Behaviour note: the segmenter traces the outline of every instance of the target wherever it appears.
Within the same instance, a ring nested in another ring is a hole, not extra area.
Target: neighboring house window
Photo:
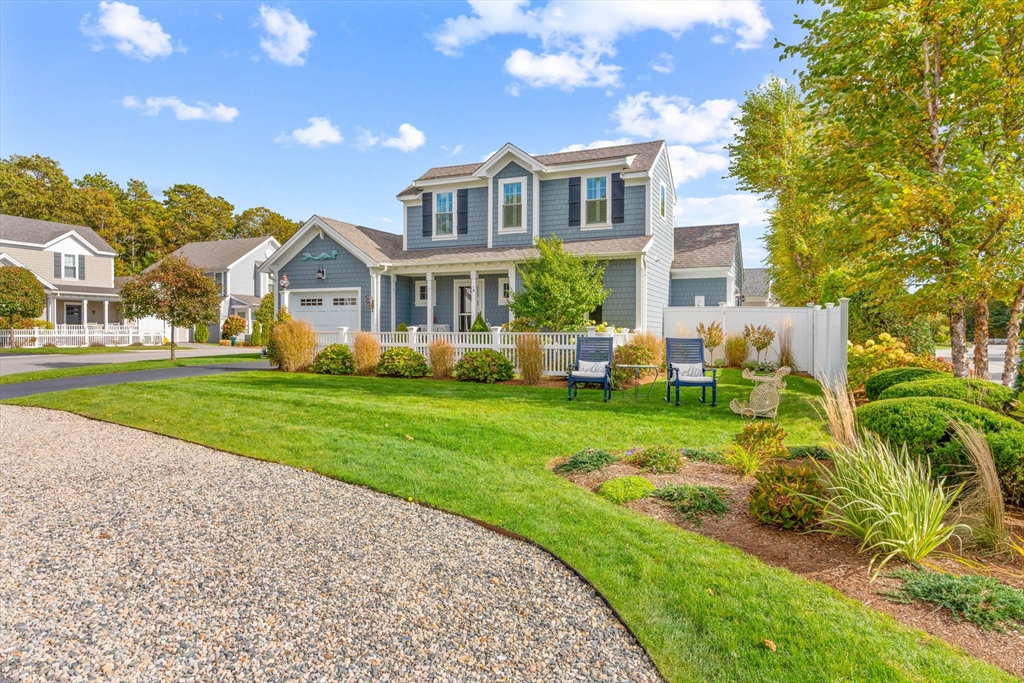
[[[438,193],[435,195],[436,201],[435,224],[434,236],[452,236],[454,231],[454,217],[453,194],[451,191],[446,193]]]
[[[77,279],[77,256],[73,254],[63,254],[63,260],[64,264],[63,271],[63,279]]]
[[[266,293],[274,293],[274,279],[268,276],[267,281]]]
[[[428,286],[426,281],[417,281],[415,284],[415,306],[426,306],[428,301]],[[435,293],[435,302],[436,300],[436,291]]]
[[[498,283],[498,305],[504,306],[507,305],[508,299],[511,293],[510,282],[508,278],[499,278]]]
[[[223,297],[224,291],[223,272],[214,272],[213,275],[213,279],[216,284],[221,288],[221,294]]]
[[[587,178],[586,191],[586,225],[602,225],[608,223],[607,212],[607,196],[608,180],[606,176]]]
[[[501,186],[502,211],[501,216],[501,229],[506,230],[523,228],[523,189],[524,183],[521,179],[516,181],[502,181]]]
[[[666,188],[663,182],[660,187],[660,214],[663,219],[666,215]]]

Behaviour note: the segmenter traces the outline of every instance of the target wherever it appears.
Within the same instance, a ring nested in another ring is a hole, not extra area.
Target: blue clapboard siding
[[[604,288],[611,290],[602,307],[604,322],[620,327],[633,328],[636,323],[636,259],[614,260],[607,263],[604,275]]]
[[[569,179],[540,181],[540,237],[549,237],[554,234],[564,241],[577,240],[589,240],[616,237],[643,235],[646,229],[645,219],[646,213],[646,186],[626,186],[625,191],[625,219],[623,223],[613,225],[611,229],[595,230],[585,230],[580,227],[569,227]]]
[[[491,187],[493,199],[493,247],[532,245],[533,201],[533,173],[514,162],[510,162],[502,170],[497,173],[491,181]],[[498,235],[498,229],[500,225],[499,216],[501,210],[500,179],[526,177],[523,182],[524,202],[524,225],[526,229],[526,233],[508,234]]]
[[[369,268],[365,264],[328,237],[314,236],[290,261],[279,269],[278,278],[286,274],[289,280],[289,291],[308,289],[329,289],[360,286],[362,297],[370,293],[371,281]],[[308,252],[314,256],[330,250],[339,250],[337,260],[319,261],[302,261],[301,253]],[[363,330],[371,330],[371,314],[364,299],[360,301],[361,325]],[[321,280],[316,278],[316,270],[322,266],[326,269],[327,277]]]
[[[672,278],[671,283],[670,306],[694,306],[694,297],[702,294],[705,298],[705,306],[715,306],[727,300],[727,277],[717,278],[696,278],[684,279]]]
[[[670,175],[668,154],[662,153],[652,168],[650,217],[653,239],[646,260],[647,267],[645,293],[646,317],[645,321],[646,329],[662,334],[664,307],[670,304],[670,268],[674,258],[675,192]],[[661,216],[660,207],[660,187],[663,182],[666,188],[666,208],[665,217]]]
[[[457,235],[457,239],[437,240],[422,236],[422,205],[406,206],[408,232],[407,245],[409,250],[428,248],[436,248],[478,246],[487,246],[487,188],[482,187],[468,189],[468,220],[469,224],[468,233],[463,235]],[[457,195],[457,190],[453,189],[453,195]]]
[[[396,326],[404,322],[408,326],[415,325],[412,311],[413,307],[413,298],[414,292],[413,287],[414,279],[403,276],[396,276],[396,292],[395,296],[396,306]]]
[[[484,282],[484,316],[486,321],[489,326],[500,326],[508,322],[508,308],[504,305],[498,305],[499,287],[499,279],[508,277],[498,274],[488,274],[483,276]]]

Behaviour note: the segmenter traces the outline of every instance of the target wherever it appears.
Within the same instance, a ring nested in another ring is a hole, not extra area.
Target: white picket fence
[[[760,357],[774,362],[778,360],[780,330],[790,322],[793,327],[793,354],[797,370],[810,373],[820,380],[834,384],[847,373],[848,299],[841,299],[838,305],[799,307],[728,307],[723,304],[717,307],[665,307],[663,335],[672,337],[695,336],[698,323],[721,323],[726,334],[742,334],[745,324],[766,325],[776,332],[775,341]],[[716,350],[716,358],[724,354],[724,346]],[[755,351],[751,348],[747,359],[754,359]]]
[[[516,349],[517,338],[534,335],[540,339],[544,350],[544,375],[564,376],[575,359],[576,338],[584,336],[605,334],[592,331],[545,333],[523,332],[509,332],[496,327],[487,332],[428,332],[412,328],[407,332],[384,332],[368,333],[377,339],[383,349],[398,346],[410,347],[427,356],[427,349],[432,340],[441,339],[448,341],[455,349],[455,361],[459,360],[468,351],[491,349],[500,352],[518,368]],[[318,332],[318,352],[329,344],[344,343],[351,346],[356,333],[340,327],[337,332]],[[629,338],[628,333],[607,334],[615,338],[615,345],[626,343]]]
[[[51,345],[64,348],[79,347],[101,344],[105,346],[128,346],[133,344],[154,345],[162,344],[162,336],[159,331],[140,330],[136,325],[113,325],[109,324],[105,326],[68,325],[56,325],[55,329],[35,328],[13,330],[13,345],[9,329],[0,329],[0,347],[37,348]]]

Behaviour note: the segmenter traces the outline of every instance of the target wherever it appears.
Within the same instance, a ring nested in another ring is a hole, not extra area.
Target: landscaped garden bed
[[[609,454],[611,463],[592,471],[565,471],[567,457],[555,458],[548,467],[581,487],[601,496],[602,484],[627,477],[641,477],[659,491],[676,487],[706,487],[716,492],[726,510],[710,510],[702,514],[680,513],[673,502],[664,500],[654,493],[621,504],[636,512],[727,543],[769,563],[827,585],[910,626],[924,630],[1018,676],[1024,676],[1024,631],[985,629],[969,621],[955,618],[950,611],[924,602],[900,603],[884,594],[900,589],[904,582],[891,574],[913,565],[895,559],[872,580],[871,555],[859,552],[857,540],[832,534],[820,528],[807,532],[789,531],[759,522],[748,510],[750,494],[756,483],[754,477],[744,477],[733,468],[719,461],[715,452],[697,450],[696,457],[682,457],[678,471],[655,473],[618,458],[629,458],[629,452]],[[929,558],[929,565],[938,571],[960,574],[990,575],[1013,587],[1024,589],[1024,573],[1020,562],[1007,556],[997,557],[974,554],[969,559],[977,564],[977,572],[949,557],[936,556]],[[1024,537],[1024,511],[1014,510],[1008,518],[1011,530]],[[817,464],[809,458],[787,458],[785,464],[792,467]],[[828,468],[828,460],[816,462]]]

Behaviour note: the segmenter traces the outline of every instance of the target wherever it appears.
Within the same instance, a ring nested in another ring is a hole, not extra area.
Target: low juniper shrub
[[[1005,626],[1024,632],[1024,590],[1013,588],[991,577],[972,575],[960,576],[923,570],[901,569],[890,575],[903,581],[902,588],[881,593],[892,601],[907,604],[920,600],[949,609],[956,621],[967,620],[985,629],[1005,632]]]
[[[677,472],[681,466],[683,451],[665,446],[654,446],[649,448],[633,447],[624,453],[623,460],[641,469],[650,471],[656,474]]]
[[[512,363],[502,353],[488,349],[486,350],[472,351],[465,353],[461,359],[455,364],[454,373],[458,380],[465,381],[488,383],[510,380],[514,377],[514,369]]]
[[[611,501],[619,504],[643,498],[655,491],[656,487],[646,479],[639,476],[632,475],[608,480],[602,483],[597,493]]]
[[[682,519],[692,521],[698,527],[701,523],[701,518],[708,515],[723,516],[728,510],[727,504],[722,500],[722,496],[728,491],[724,488],[684,483],[679,485],[668,484],[656,491],[652,495],[672,505],[673,509]]]
[[[317,354],[311,367],[312,372],[320,374],[343,375],[354,373],[353,356],[348,346],[344,344],[331,344]]]
[[[425,357],[410,347],[401,347],[397,346],[389,348],[382,353],[376,369],[378,375],[389,377],[415,378],[422,377],[428,374],[429,368]]]
[[[792,467],[781,464],[755,474],[756,483],[749,494],[749,513],[763,523],[780,527],[786,530],[803,530],[815,526],[820,520],[824,511],[821,505],[814,501],[823,499],[826,494],[824,487],[813,470],[807,466]]]
[[[575,453],[564,463],[555,468],[556,472],[588,473],[601,469],[610,464],[617,461],[617,457],[606,451],[600,449],[590,448],[586,448]]]
[[[682,456],[689,460],[702,461],[712,463],[723,463],[723,457],[721,451],[703,448],[686,448],[681,450]]]

